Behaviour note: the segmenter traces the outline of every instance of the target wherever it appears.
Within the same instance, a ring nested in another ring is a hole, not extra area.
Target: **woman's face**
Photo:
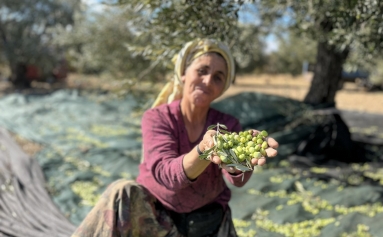
[[[220,96],[224,89],[225,85],[225,81],[227,77],[227,69],[225,60],[220,56],[214,53],[208,53],[196,58],[186,70],[184,75],[181,78],[184,84],[183,98],[187,100],[197,106],[205,107],[210,106],[210,103]]]

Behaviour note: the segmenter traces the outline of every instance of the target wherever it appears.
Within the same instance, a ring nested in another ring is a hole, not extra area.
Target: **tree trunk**
[[[338,89],[339,84],[341,80],[342,66],[347,57],[349,52],[348,50],[344,50],[341,52],[337,51],[335,47],[322,42],[323,43],[318,43],[316,64],[314,70],[314,76],[309,91],[305,97],[304,102],[314,105],[325,104],[335,105],[335,96]]]
[[[31,87],[31,83],[26,76],[27,76],[26,73],[27,67],[26,69],[26,64],[20,62],[15,65],[12,65],[11,68],[11,76],[10,76],[12,84],[17,88],[26,89],[24,88],[29,88]]]

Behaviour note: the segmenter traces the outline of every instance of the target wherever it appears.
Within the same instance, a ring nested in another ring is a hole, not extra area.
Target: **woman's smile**
[[[211,102],[221,95],[224,88],[227,71],[226,63],[222,57],[216,54],[207,54],[200,57],[194,60],[192,64],[186,69],[185,73],[182,78],[184,83],[184,88],[183,99],[188,101],[193,104],[197,106],[204,107],[209,107]]]
[[[205,94],[210,94],[209,90],[207,88],[199,87],[198,86],[194,89],[197,91],[200,91],[204,93]]]

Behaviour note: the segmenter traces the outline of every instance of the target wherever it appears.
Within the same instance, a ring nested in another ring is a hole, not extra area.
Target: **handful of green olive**
[[[253,158],[257,158],[266,157],[266,153],[265,149],[269,148],[266,139],[268,132],[264,130],[262,131],[250,130],[240,131],[239,133],[235,132],[228,132],[226,126],[222,124],[215,125],[209,126],[208,130],[217,129],[217,133],[213,137],[214,142],[214,146],[210,149],[205,151],[200,157],[200,159],[209,159],[214,154],[218,155],[223,163],[227,164],[227,166],[232,166],[239,170],[245,172],[253,169],[250,161]]]

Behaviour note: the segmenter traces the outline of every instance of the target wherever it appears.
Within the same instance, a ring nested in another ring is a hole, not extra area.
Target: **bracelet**
[[[199,155],[203,155],[203,153],[199,148],[199,144],[197,144],[196,149]]]

